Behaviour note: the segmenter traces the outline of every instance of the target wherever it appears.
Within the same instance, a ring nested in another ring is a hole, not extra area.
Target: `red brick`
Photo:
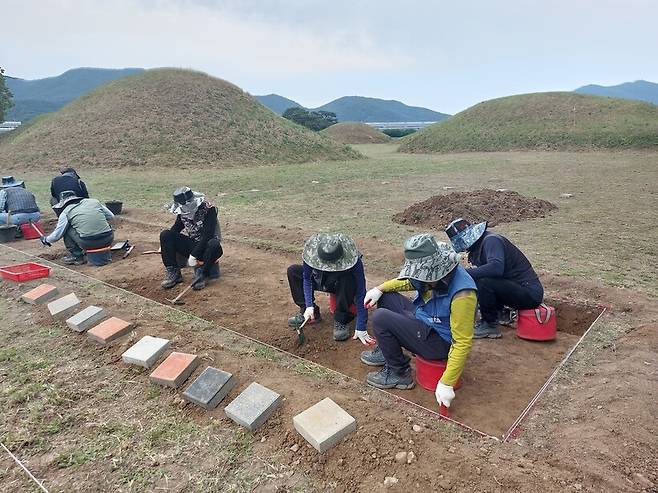
[[[133,324],[120,319],[116,317],[111,317],[92,328],[87,333],[89,339],[101,344],[106,344],[128,333],[132,329]]]
[[[41,304],[51,300],[59,293],[58,288],[54,286],[47,284],[43,284],[39,286],[26,293],[22,296],[22,300],[30,304]]]
[[[198,365],[199,361],[196,355],[177,352],[172,352],[150,375],[151,381],[158,384],[175,388],[181,385],[190,375]]]

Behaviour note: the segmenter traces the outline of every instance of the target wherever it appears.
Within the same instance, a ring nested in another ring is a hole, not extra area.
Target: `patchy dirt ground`
[[[550,202],[542,199],[527,197],[513,191],[498,191],[491,189],[484,189],[466,192],[455,192],[431,197],[424,201],[412,205],[400,213],[393,216],[393,221],[406,225],[421,225],[441,231],[453,220],[460,217],[474,223],[488,221],[491,226],[501,223],[518,221],[546,216],[553,211],[557,210],[557,206]]]

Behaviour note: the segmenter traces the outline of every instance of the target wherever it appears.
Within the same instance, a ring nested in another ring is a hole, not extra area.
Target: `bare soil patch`
[[[543,217],[556,210],[557,206],[546,200],[524,196],[514,191],[497,191],[490,188],[466,192],[455,192],[444,195],[433,196],[426,200],[412,205],[400,213],[394,215],[393,220],[398,223],[408,225],[421,225],[442,231],[452,220],[461,217],[474,223],[486,221],[492,226],[503,223]]]

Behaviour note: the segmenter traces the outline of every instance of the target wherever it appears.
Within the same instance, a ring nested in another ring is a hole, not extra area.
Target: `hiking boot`
[[[335,341],[344,341],[350,338],[350,331],[347,325],[338,321],[334,321],[334,326],[333,337]]]
[[[64,257],[62,260],[64,264],[69,265],[82,265],[86,263],[86,260],[84,255],[78,256],[71,255]]]
[[[179,283],[181,283],[183,280],[181,273],[180,268],[176,267],[171,267],[167,266],[165,269],[165,279],[161,283],[161,287],[165,289],[170,289]]]
[[[206,286],[206,280],[207,278],[202,268],[195,268],[195,274],[192,283],[192,290],[203,290]]]
[[[302,312],[298,312],[297,314],[293,316],[288,319],[288,326],[289,326],[295,329],[299,328],[304,321],[304,316]],[[315,306],[315,318],[308,321],[306,325],[310,325],[321,321],[321,317],[319,307]]]
[[[400,373],[393,370],[388,366],[385,365],[380,371],[368,373],[366,380],[367,384],[380,389],[389,389],[393,388],[406,390],[404,389],[414,389],[415,383],[410,367]]]
[[[363,363],[370,366],[384,366],[385,360],[382,352],[379,346],[375,346],[373,349],[369,350],[363,351],[360,358]]]
[[[518,311],[514,309],[508,307],[504,307],[503,309],[498,312],[498,323],[502,325],[511,326],[518,318]]]
[[[500,326],[497,322],[488,322],[481,320],[476,323],[474,330],[474,335],[472,336],[476,339],[485,338],[490,338],[494,339],[501,338],[502,334]]]

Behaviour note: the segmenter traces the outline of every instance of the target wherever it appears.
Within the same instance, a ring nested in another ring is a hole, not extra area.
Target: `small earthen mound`
[[[371,126],[363,123],[344,122],[335,124],[321,131],[321,133],[331,138],[335,141],[342,144],[358,144],[381,143],[385,143],[390,141],[392,138]]]
[[[488,221],[491,226],[501,223],[518,221],[545,216],[553,211],[557,210],[557,206],[545,200],[523,196],[513,191],[497,191],[490,189],[483,189],[467,192],[456,192],[445,195],[434,196],[422,202],[412,205],[402,212],[393,216],[393,221],[407,225],[420,225],[429,227],[433,229],[442,230],[453,220],[460,217],[475,223],[484,221]]]

